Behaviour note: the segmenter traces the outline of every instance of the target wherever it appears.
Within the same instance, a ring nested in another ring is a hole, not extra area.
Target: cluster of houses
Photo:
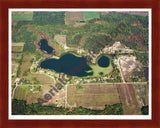
[[[121,53],[133,53],[133,50],[126,46],[122,44],[118,41],[119,42],[116,42],[111,46],[110,47],[106,46],[102,51],[104,52],[115,53],[115,51],[119,51]]]

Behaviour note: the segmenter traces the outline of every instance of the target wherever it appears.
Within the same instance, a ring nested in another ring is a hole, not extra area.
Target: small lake
[[[48,45],[48,41],[45,39],[41,39],[39,43],[37,44],[39,45],[41,50],[47,52],[49,54],[51,54],[53,52],[53,48]]]
[[[107,56],[102,55],[102,56],[99,57],[98,60],[97,64],[101,67],[108,67],[110,63],[110,58]]]
[[[86,76],[93,75],[93,73],[92,69],[87,63],[86,59],[83,57],[78,57],[73,54],[69,53],[67,53],[65,54],[58,59],[53,59],[55,58],[48,59],[41,62],[40,65],[41,68],[53,70],[59,73],[63,73],[73,76],[83,77]]]

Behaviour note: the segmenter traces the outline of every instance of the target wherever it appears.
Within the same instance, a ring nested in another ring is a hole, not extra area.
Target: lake
[[[58,59],[53,59],[55,58],[48,59],[41,62],[40,65],[41,68],[53,70],[59,73],[63,73],[73,76],[83,77],[86,76],[93,75],[93,73],[92,69],[87,63],[86,59],[83,57],[78,57],[73,54],[69,53],[67,53],[65,54]]]
[[[97,63],[100,67],[108,67],[110,63],[110,58],[107,56],[102,55],[102,56],[99,57]]]
[[[47,52],[49,54],[51,54],[53,52],[53,48],[48,45],[48,41],[45,39],[41,39],[39,43],[37,44],[39,45],[41,50]]]

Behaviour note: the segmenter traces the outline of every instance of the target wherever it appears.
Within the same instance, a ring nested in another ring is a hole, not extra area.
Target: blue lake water
[[[40,65],[41,68],[53,70],[59,73],[63,73],[73,76],[83,77],[86,76],[93,75],[93,73],[92,69],[87,63],[85,58],[83,57],[78,57],[70,53],[67,53],[65,54],[58,59],[55,59],[53,58],[42,61]]]
[[[108,67],[110,63],[110,58],[106,56],[103,55],[98,58],[98,62],[97,62],[100,67]]]
[[[53,48],[48,45],[48,41],[45,39],[41,39],[39,43],[37,44],[39,45],[41,50],[47,52],[49,54],[51,54],[53,52]]]

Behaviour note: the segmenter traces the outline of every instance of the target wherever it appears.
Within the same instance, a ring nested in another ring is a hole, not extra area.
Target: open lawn
[[[12,14],[12,20],[15,21],[28,21],[32,20],[33,14]]]
[[[109,74],[113,69],[112,65],[110,63],[109,67],[105,68],[101,67],[96,64],[97,65],[90,65],[90,66],[93,70],[93,76],[96,76],[94,77],[99,76],[101,75],[98,73],[103,72],[103,75]]]
[[[96,18],[100,18],[100,12],[84,12],[84,20],[87,20]]]
[[[26,104],[38,103],[38,100],[36,99],[40,98],[40,97],[42,94],[42,89],[41,88],[43,87],[39,86],[18,86],[15,91],[14,98],[15,99],[20,100],[24,100],[28,103]]]
[[[111,58],[112,59],[110,56],[106,56],[110,58],[110,62],[108,67],[100,67],[98,64],[94,65],[90,65],[91,69],[92,67],[93,72],[93,76],[96,76],[94,77],[99,76],[101,75],[98,73],[102,72],[103,74],[104,75],[109,74],[113,69],[111,62]]]
[[[81,106],[87,108],[98,110],[103,110],[105,107],[105,105],[111,105],[115,104],[120,103],[119,95],[117,90],[117,86],[115,85],[81,85],[81,88],[77,89],[76,85],[68,85],[67,88],[67,101],[68,107],[79,107]]]

